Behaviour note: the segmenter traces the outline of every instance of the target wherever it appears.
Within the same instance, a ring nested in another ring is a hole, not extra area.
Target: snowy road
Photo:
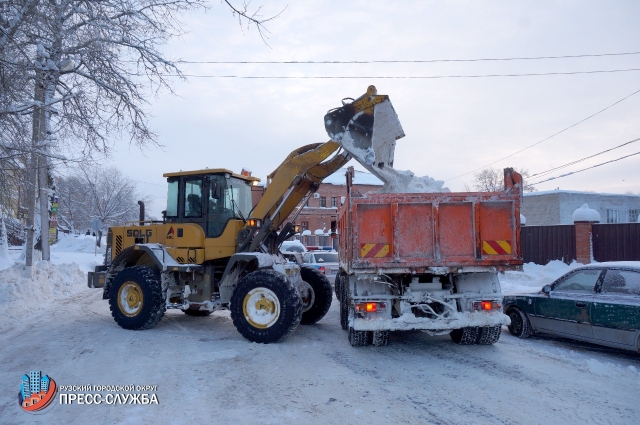
[[[129,332],[118,327],[109,314],[108,303],[101,299],[101,291],[87,289],[50,305],[29,318],[6,324],[0,339],[0,423],[5,424],[294,424],[400,423],[423,424],[634,424],[640,417],[640,355],[562,340],[535,338],[520,340],[505,332],[495,346],[457,346],[447,337],[432,337],[420,332],[393,333],[388,347],[351,348],[338,322],[338,306],[335,300],[328,315],[316,326],[302,326],[282,344],[263,345],[248,342],[239,335],[225,312],[202,318],[189,317],[180,312],[170,311],[155,329]],[[21,375],[35,368],[43,371],[62,385],[157,385],[158,405],[61,405],[56,402],[39,416],[25,413],[16,405]]]

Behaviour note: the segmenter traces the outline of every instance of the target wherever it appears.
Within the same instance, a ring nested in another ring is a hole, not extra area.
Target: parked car
[[[545,285],[539,293],[504,296],[504,312],[511,318],[510,333],[523,339],[533,333],[541,332],[621,349],[640,351],[640,262],[604,262],[579,267],[567,273],[549,285]]]
[[[303,254],[303,265],[313,267],[320,270],[324,275],[332,275],[336,274],[339,268],[338,252],[316,251],[310,251]]]
[[[304,244],[297,240],[292,240],[294,241],[283,241],[280,250],[282,253],[287,252],[295,252],[302,253],[307,252],[307,249]]]

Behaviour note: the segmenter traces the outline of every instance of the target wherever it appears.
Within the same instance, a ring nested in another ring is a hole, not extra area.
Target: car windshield
[[[338,254],[334,253],[314,253],[316,262],[319,263],[328,262],[332,262],[337,263],[338,261]]]

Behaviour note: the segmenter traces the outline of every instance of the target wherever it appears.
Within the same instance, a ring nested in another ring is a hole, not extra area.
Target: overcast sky
[[[150,213],[158,215],[164,207],[166,191],[162,173],[201,168],[228,168],[237,172],[246,167],[263,180],[293,149],[306,144],[327,141],[322,118],[329,109],[339,106],[342,98],[360,96],[371,83],[391,98],[407,136],[397,142],[395,167],[442,180],[454,192],[473,182],[472,174],[452,179],[499,160],[494,167],[516,167],[539,173],[640,137],[640,92],[583,123],[508,159],[501,159],[582,120],[640,89],[640,71],[567,75],[479,78],[385,79],[376,77],[409,77],[566,72],[640,68],[640,55],[563,59],[395,64],[184,64],[181,69],[189,75],[284,76],[327,76],[358,77],[350,79],[257,79],[189,77],[187,82],[175,81],[176,96],[162,93],[150,103],[151,123],[164,148],[141,151],[118,139],[112,156],[104,164],[117,166],[139,183],[139,189],[156,199]],[[210,11],[190,14],[183,18],[188,34],[166,46],[167,57],[191,61],[359,61],[500,58],[640,52],[640,1],[401,1],[375,0],[359,1],[307,0],[294,2],[253,0],[252,7],[262,4],[265,18],[286,8],[280,17],[266,25],[271,32],[266,46],[255,29],[241,28],[222,3],[212,0]],[[538,190],[560,189],[617,193],[640,193],[640,155],[570,176],[537,185]],[[556,176],[640,151],[639,141],[549,175]]]

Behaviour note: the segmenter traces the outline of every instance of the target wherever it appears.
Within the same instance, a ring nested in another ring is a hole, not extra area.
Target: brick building
[[[572,216],[574,211],[586,203],[591,208],[599,212],[602,223],[614,223],[637,222],[640,214],[640,196],[635,195],[595,193],[573,191],[555,190],[551,191],[525,193],[521,207],[521,214],[526,217],[526,225],[552,225],[573,224]]]
[[[338,208],[346,196],[346,169],[342,168],[326,178],[315,193],[309,199],[294,223],[301,226],[302,234],[300,238],[305,245],[332,245],[329,233],[331,229],[331,222],[337,220]],[[353,189],[363,193],[377,190],[382,186],[382,182],[374,176],[366,172],[354,171]]]

